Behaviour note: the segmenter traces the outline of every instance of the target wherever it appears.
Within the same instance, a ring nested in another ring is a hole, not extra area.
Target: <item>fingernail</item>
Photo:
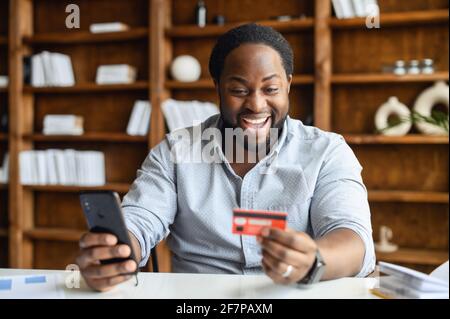
[[[110,235],[106,236],[105,240],[108,245],[115,245],[116,243],[116,238],[113,236],[108,236]]]
[[[134,271],[136,267],[134,262],[130,261],[131,262],[127,262],[126,265],[126,270],[129,271]]]
[[[130,253],[129,247],[125,245],[123,245],[119,247],[119,253],[120,255],[125,257],[129,255]]]

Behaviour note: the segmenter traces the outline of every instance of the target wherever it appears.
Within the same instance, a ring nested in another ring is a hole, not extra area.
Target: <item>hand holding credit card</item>
[[[234,234],[245,235],[252,235],[254,236],[259,235],[263,227],[270,227],[285,230],[286,226],[287,213],[274,211],[261,210],[233,209],[233,216],[232,231]]]

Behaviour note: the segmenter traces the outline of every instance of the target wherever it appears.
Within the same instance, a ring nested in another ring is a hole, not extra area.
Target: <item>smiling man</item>
[[[172,263],[174,272],[243,274],[266,274],[279,284],[310,284],[318,281],[350,276],[365,276],[374,270],[375,261],[367,193],[361,177],[361,166],[342,136],[304,125],[288,116],[289,106],[289,94],[293,71],[293,56],[291,47],[281,34],[271,28],[248,23],[231,30],[219,38],[211,54],[209,67],[220,101],[220,115],[213,116],[196,127],[189,128],[188,132],[215,130],[222,133],[219,140],[207,141],[193,133],[185,144],[189,148],[211,145],[216,162],[174,162],[171,154],[180,137],[176,132],[167,135],[165,140],[151,150],[129,192],[124,198],[122,207],[133,244],[140,266],[145,265],[153,247],[166,237],[173,254]],[[117,244],[117,239],[112,235],[87,233],[80,241],[81,251],[77,261],[87,282],[92,288],[103,291],[129,278],[121,274],[132,271],[138,266],[132,261],[101,266],[99,260],[129,256],[130,247]],[[265,228],[258,237],[232,234],[232,209],[237,208],[287,212],[287,231]],[[227,138],[227,130],[244,132]],[[235,159],[239,153],[243,153],[243,161]],[[234,152],[224,150],[231,145]]]

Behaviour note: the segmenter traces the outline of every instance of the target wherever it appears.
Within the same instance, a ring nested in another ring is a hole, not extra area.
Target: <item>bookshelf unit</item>
[[[329,0],[285,0],[275,5],[269,0],[250,1],[234,0],[206,0],[208,24],[202,29],[194,25],[196,0],[73,0],[81,9],[81,29],[65,29],[65,3],[48,0],[10,0],[10,23],[9,38],[4,35],[4,18],[0,22],[0,60],[7,45],[11,46],[9,58],[10,90],[0,90],[0,108],[10,99],[10,134],[0,134],[0,156],[9,141],[11,157],[11,181],[9,186],[0,185],[0,196],[9,197],[10,227],[2,230],[5,201],[0,197],[0,242],[9,233],[10,267],[33,268],[64,268],[73,261],[78,251],[77,242],[86,225],[78,202],[78,191],[90,189],[110,189],[125,194],[148,150],[162,140],[167,131],[161,109],[162,102],[167,98],[218,102],[207,68],[210,51],[218,36],[234,26],[251,21],[271,26],[282,32],[294,48],[295,72],[290,97],[292,117],[328,130],[343,134],[364,167],[363,178],[368,189],[375,241],[381,225],[390,226],[394,232],[393,241],[401,247],[396,253],[376,255],[379,259],[428,271],[448,258],[448,137],[422,135],[414,131],[405,137],[387,137],[374,134],[373,118],[377,108],[391,96],[398,96],[403,103],[412,106],[416,98],[423,90],[439,80],[448,81],[448,0],[409,1],[379,0],[381,11],[381,29],[366,30],[364,19],[336,20]],[[18,156],[23,149],[67,148],[99,150],[105,152],[107,185],[93,188],[73,186],[26,186],[19,183]],[[23,57],[44,50],[71,55],[76,81],[76,86],[65,88],[34,88],[24,84],[22,79]],[[45,136],[41,134],[43,117],[49,114],[76,114],[84,117],[86,134],[82,136]],[[96,85],[94,80],[97,65],[128,62],[138,68],[138,82],[128,85]],[[409,59],[433,58],[438,71],[431,75],[411,75],[399,77],[381,73],[381,65],[400,59]],[[126,136],[125,129],[133,104],[136,99],[150,99],[152,104],[151,126],[147,137]],[[200,80],[192,83],[173,81],[168,70],[172,59],[181,54],[194,55],[200,62],[203,71]],[[119,21],[129,24],[130,30],[118,33],[92,34],[88,32],[89,23]],[[161,271],[170,271],[170,254],[164,242],[157,248]],[[226,24],[218,27],[211,20],[217,14],[225,15]],[[279,15],[289,15],[298,17],[282,23],[272,18]]]
[[[9,228],[9,216],[8,203],[9,185],[0,183],[0,268],[9,266],[8,260],[9,248],[8,250]],[[8,1],[2,1],[0,4],[0,75],[9,75],[8,72],[9,26],[9,21],[8,17],[9,11],[9,5]],[[9,136],[8,131],[0,131],[0,167],[3,162],[4,155],[8,150],[9,142],[8,144]],[[0,119],[3,115],[8,114],[8,95],[9,91],[8,88],[0,88]]]

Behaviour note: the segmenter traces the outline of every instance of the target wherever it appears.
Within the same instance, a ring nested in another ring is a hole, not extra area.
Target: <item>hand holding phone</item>
[[[81,272],[87,283],[91,287],[96,290],[105,291],[122,282],[129,279],[138,272],[137,262],[132,247],[133,247],[130,236],[125,225],[120,207],[120,200],[115,192],[85,192],[80,195],[80,201],[89,226],[90,231],[83,236],[80,241],[80,246],[81,250],[76,262],[80,267]]]

